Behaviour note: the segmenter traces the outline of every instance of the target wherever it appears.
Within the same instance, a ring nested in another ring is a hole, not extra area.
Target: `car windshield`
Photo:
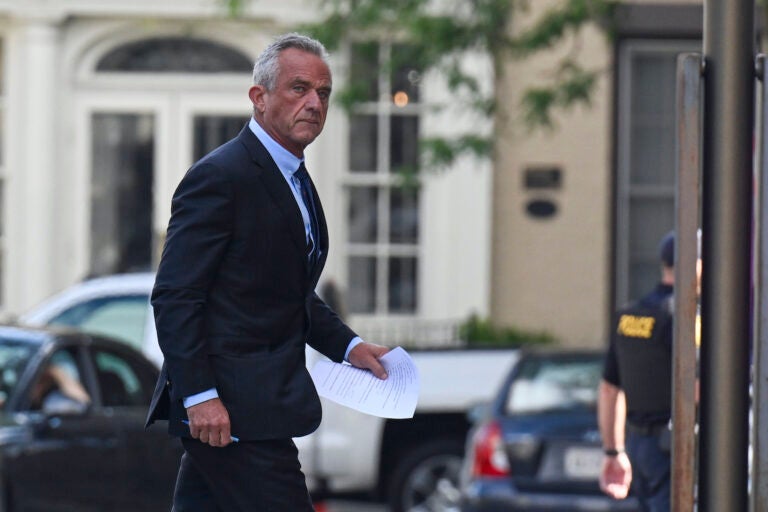
[[[535,357],[521,360],[517,375],[510,387],[506,403],[506,414],[524,414],[559,410],[591,408],[596,407],[597,391],[602,369],[602,358],[598,356],[576,356],[559,358]]]
[[[145,294],[135,294],[131,295],[120,295],[96,298],[76,305],[67,309],[49,321],[50,325],[63,325],[75,327],[89,333],[98,334],[110,337],[126,342],[135,348],[141,349],[144,336],[144,331],[147,319],[149,297]]]
[[[4,408],[7,400],[12,394],[29,362],[37,350],[38,346],[28,342],[0,338],[0,408]]]

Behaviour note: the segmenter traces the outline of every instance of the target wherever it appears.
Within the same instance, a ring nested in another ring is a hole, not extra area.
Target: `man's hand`
[[[600,487],[603,492],[609,496],[616,499],[623,499],[627,497],[632,479],[632,471],[630,462],[626,453],[621,452],[616,456],[605,456],[599,481]]]
[[[189,420],[189,428],[191,436],[201,441],[214,447],[222,447],[226,446],[232,442],[230,420],[227,410],[219,398],[215,398],[187,408],[187,413]]]
[[[359,368],[368,369],[377,377],[381,379],[387,379],[387,372],[378,360],[391,349],[383,346],[362,342],[360,343],[351,350],[348,357],[350,363],[354,366]]]

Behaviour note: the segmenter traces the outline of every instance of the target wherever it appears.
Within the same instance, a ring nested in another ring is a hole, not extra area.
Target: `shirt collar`
[[[252,116],[249,122],[249,127],[254,134],[264,146],[283,175],[286,179],[290,179],[298,168],[300,164],[305,159],[297,157],[283,147],[266,132]]]

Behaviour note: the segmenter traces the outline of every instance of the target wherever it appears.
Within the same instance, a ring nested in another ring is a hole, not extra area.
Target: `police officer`
[[[618,499],[626,497],[631,484],[644,512],[668,512],[670,507],[670,474],[671,470],[670,435],[672,368],[672,338],[674,265],[674,233],[669,233],[660,241],[661,279],[654,290],[637,302],[618,311],[616,318],[599,388],[598,419],[605,453],[600,480],[601,489],[607,494]]]

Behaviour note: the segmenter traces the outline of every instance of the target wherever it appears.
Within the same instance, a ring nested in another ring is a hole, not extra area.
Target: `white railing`
[[[430,348],[450,348],[466,346],[465,342],[459,338],[459,330],[460,320],[432,320],[393,318],[381,319],[372,319],[352,318],[349,322],[354,329],[364,340],[388,346],[404,345],[409,347]]]

